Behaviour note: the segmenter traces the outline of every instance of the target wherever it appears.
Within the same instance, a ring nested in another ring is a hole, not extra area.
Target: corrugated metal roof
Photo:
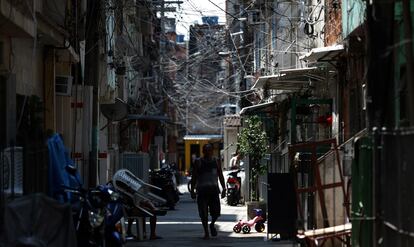
[[[316,67],[311,67],[309,68],[305,68],[293,69],[281,70],[277,75],[263,76],[259,77],[252,89],[263,88],[278,90],[296,91],[308,86],[311,80],[315,80],[320,81],[324,80],[325,78],[320,69]]]
[[[304,60],[310,62],[329,62],[333,60],[337,59],[344,50],[344,46],[340,44],[336,45],[324,47],[315,48],[303,56],[302,56],[298,59]]]
[[[263,103],[255,105],[242,108],[241,112],[240,110],[240,115],[243,115],[247,113],[248,112],[260,111],[258,110],[264,108],[265,108],[272,105],[275,105],[275,102],[266,102],[268,103]]]
[[[186,135],[182,138],[185,140],[209,140],[218,139],[222,139],[223,137],[222,135],[218,135],[210,134],[205,135],[199,134],[201,135]]]

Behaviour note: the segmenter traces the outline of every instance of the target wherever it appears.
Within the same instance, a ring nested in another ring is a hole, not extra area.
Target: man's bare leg
[[[209,235],[208,224],[208,219],[204,219],[203,218],[202,223],[204,230],[204,235],[203,239],[209,239]]]
[[[152,239],[153,240],[158,238],[155,232],[156,232],[156,220],[157,222],[156,216],[152,216],[154,217],[150,217],[150,239]]]
[[[211,224],[210,222],[210,227],[211,235],[214,236],[212,237],[217,236],[217,231],[215,227],[215,225],[214,225],[218,218],[219,217],[212,217]]]

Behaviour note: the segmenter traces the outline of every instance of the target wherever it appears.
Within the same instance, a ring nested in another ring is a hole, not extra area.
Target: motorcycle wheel
[[[240,225],[238,224],[237,224],[233,227],[233,231],[236,233],[240,233],[241,231],[242,230]]]
[[[246,225],[245,224],[242,228],[243,233],[246,234],[250,233],[251,229],[250,226]]]
[[[227,200],[227,204],[231,206],[237,206],[237,205],[239,201],[237,198],[237,192],[232,189],[228,189]]]
[[[255,224],[255,230],[258,232],[263,232],[265,230],[265,226],[263,222],[259,222]]]
[[[228,195],[227,198],[227,204],[231,206],[233,206],[234,202],[233,201],[233,197],[230,195]]]

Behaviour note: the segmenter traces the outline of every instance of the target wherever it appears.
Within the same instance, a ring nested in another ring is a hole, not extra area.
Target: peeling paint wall
[[[342,11],[342,33],[343,37],[346,37],[352,32],[359,26],[363,24],[365,20],[365,12],[366,6],[365,8],[366,1],[360,0],[343,0],[341,5]]]

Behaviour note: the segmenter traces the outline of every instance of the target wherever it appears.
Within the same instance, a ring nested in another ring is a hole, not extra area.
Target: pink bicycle
[[[260,209],[254,209],[255,213],[256,214],[254,218],[248,221],[246,220],[239,220],[239,222],[233,227],[233,231],[236,233],[240,233],[241,231],[245,234],[250,233],[252,227],[254,226],[256,231],[259,232],[263,232],[265,229],[264,221],[265,223],[265,221],[263,217],[262,216],[262,210]]]

